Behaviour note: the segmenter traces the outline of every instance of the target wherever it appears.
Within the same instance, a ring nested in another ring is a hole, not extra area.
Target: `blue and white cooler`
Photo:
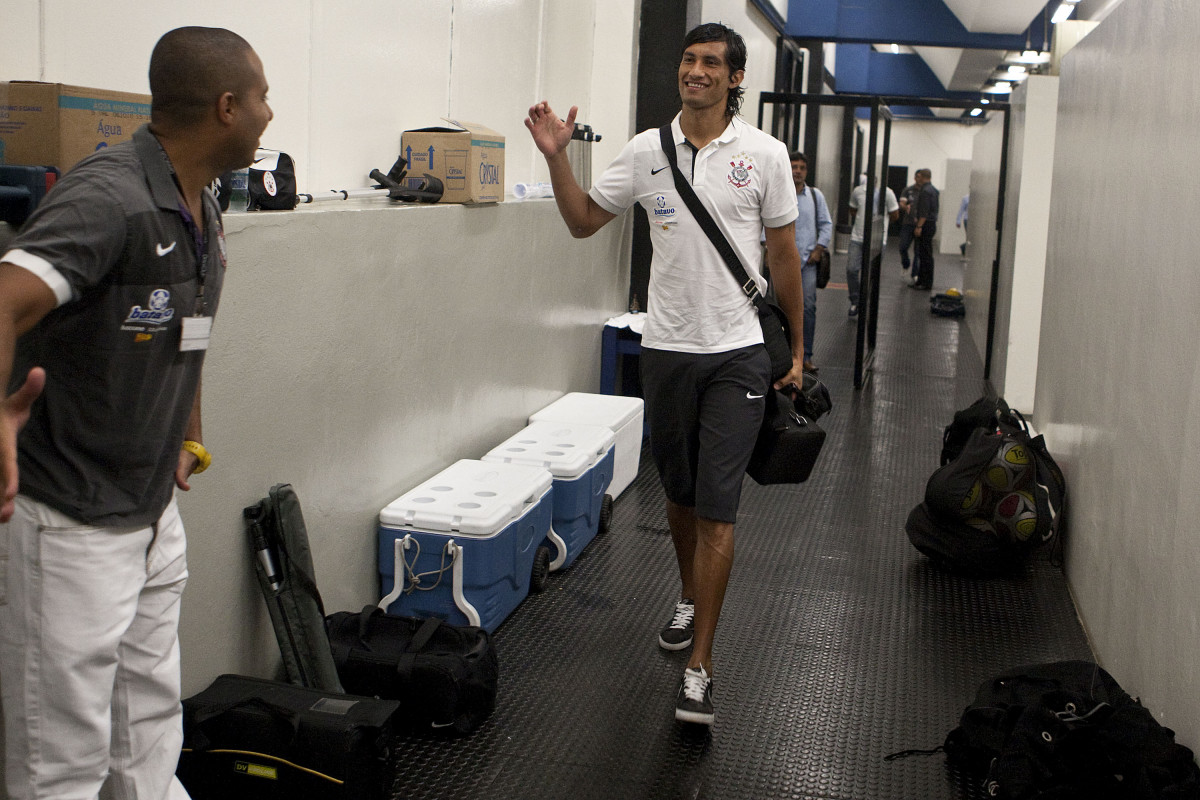
[[[549,567],[552,571],[568,567],[600,531],[607,529],[612,502],[607,493],[613,477],[615,434],[606,426],[543,421],[533,423],[483,456],[485,462],[543,467],[553,476],[553,524],[547,543],[555,553]]]
[[[608,493],[615,499],[632,483],[638,474],[643,435],[644,402],[641,398],[573,392],[565,395],[531,416],[528,422],[552,421],[604,426],[613,431],[616,436],[612,482]]]
[[[476,625],[492,633],[531,591],[543,587],[551,553],[542,544],[551,529],[553,494],[552,475],[542,467],[462,459],[389,504],[380,513],[379,538],[379,565],[384,596],[378,606],[389,613],[425,618],[437,617],[458,625]]]

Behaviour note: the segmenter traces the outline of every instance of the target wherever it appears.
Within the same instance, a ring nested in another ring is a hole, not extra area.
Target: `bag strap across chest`
[[[676,190],[728,267],[743,292],[761,313],[766,301],[758,289],[757,284],[748,274],[733,248],[678,167],[677,152],[671,124],[666,124],[659,129],[660,141],[669,163]]]

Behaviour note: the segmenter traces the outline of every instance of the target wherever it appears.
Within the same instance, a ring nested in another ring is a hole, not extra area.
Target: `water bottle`
[[[249,199],[249,182],[248,167],[231,172],[231,192],[228,210],[232,212],[237,211],[247,211]]]

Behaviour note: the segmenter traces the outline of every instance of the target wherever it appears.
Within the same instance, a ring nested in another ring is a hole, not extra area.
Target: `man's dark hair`
[[[921,175],[931,179],[932,175],[930,168],[922,168],[917,171],[914,175]]]
[[[154,125],[192,125],[201,120],[213,102],[226,91],[237,93],[246,90],[250,71],[249,54],[254,51],[242,37],[226,29],[191,26],[178,28],[163,35],[155,46],[150,59],[149,80],[152,97],[151,119]]]
[[[729,74],[731,78],[735,72],[746,69],[747,53],[745,42],[737,32],[719,23],[705,23],[694,28],[686,34],[681,53],[693,44],[713,42],[723,42],[726,46],[725,60],[729,68]],[[730,118],[740,113],[744,89],[740,86],[730,88],[727,99],[726,116]]]
[[[798,151],[792,151],[789,155],[789,159],[791,162],[802,161],[807,167],[809,162],[807,158],[803,152],[796,150]]]

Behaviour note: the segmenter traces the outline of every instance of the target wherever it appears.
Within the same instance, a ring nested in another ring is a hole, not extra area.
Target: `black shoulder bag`
[[[789,396],[772,388],[767,394],[767,406],[747,473],[760,484],[797,483],[807,480],[825,439],[825,432],[810,418],[799,412]],[[750,278],[735,252],[678,167],[676,149],[670,123],[659,129],[661,144],[670,165],[676,190],[727,265],[745,294],[757,310],[767,351],[771,358],[771,381],[776,381],[788,373],[792,366],[789,326],[785,313],[762,296],[754,280]],[[814,377],[806,375],[801,395],[823,396],[824,410],[829,409],[828,390]]]
[[[828,249],[824,249],[817,265],[817,275],[816,284],[817,288],[822,289],[826,288],[831,277],[831,257]],[[813,204],[814,228],[815,244],[819,239],[819,233],[818,210],[816,200],[816,188],[809,186]]]

